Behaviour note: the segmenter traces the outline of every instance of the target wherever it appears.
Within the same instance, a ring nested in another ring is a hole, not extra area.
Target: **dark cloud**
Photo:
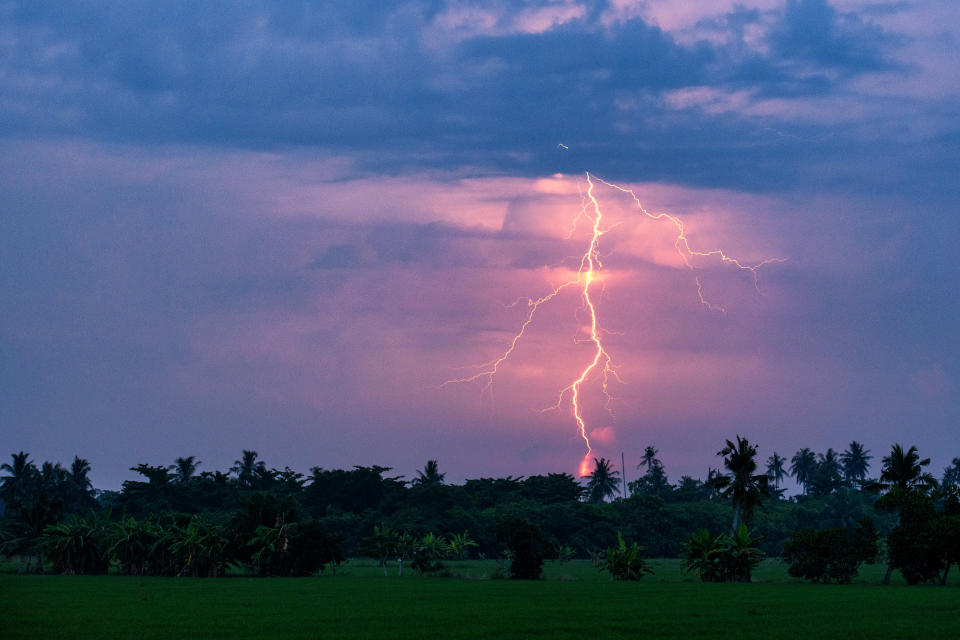
[[[408,4],[310,2],[244,3],[12,3],[0,16],[9,37],[4,50],[0,135],[65,135],[135,143],[182,142],[244,148],[317,147],[355,156],[373,170],[405,171],[419,168],[469,166],[525,174],[587,168],[651,178],[759,189],[765,183],[797,184],[810,151],[798,140],[779,139],[772,155],[764,131],[771,126],[802,127],[806,138],[830,137],[838,146],[822,145],[815,153],[833,154],[838,147],[871,146],[830,129],[829,123],[790,123],[791,117],[672,107],[663,101],[664,93],[689,87],[710,87],[720,92],[745,91],[757,98],[803,99],[835,96],[854,75],[894,69],[890,56],[898,40],[861,16],[837,11],[824,0],[791,0],[771,14],[742,8],[699,26],[724,35],[724,42],[679,43],[672,35],[637,18],[598,26],[605,3],[589,5],[585,15],[538,33],[519,33],[508,25],[536,2],[493,6],[500,18],[492,33],[438,39],[436,20],[449,5],[442,2]],[[749,47],[744,33],[773,18],[766,53]],[[573,151],[563,160],[551,152],[561,140]]]
[[[888,57],[888,52],[899,40],[875,25],[866,23],[855,14],[838,12],[825,0],[788,0],[786,8],[777,26],[770,36],[770,43],[774,52],[782,59],[803,61],[811,64],[818,70],[836,69],[853,74],[892,68],[894,64]]]

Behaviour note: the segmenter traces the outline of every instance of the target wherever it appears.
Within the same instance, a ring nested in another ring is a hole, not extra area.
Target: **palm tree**
[[[716,454],[724,457],[723,462],[729,474],[718,478],[716,483],[722,497],[733,500],[734,514],[731,529],[731,537],[736,533],[741,523],[752,519],[753,509],[765,497],[770,497],[769,478],[766,474],[755,474],[757,467],[756,459],[757,447],[749,444],[748,440],[737,435],[735,443],[726,439],[726,446]]]
[[[871,489],[890,492],[895,490],[902,491],[916,490],[925,493],[936,487],[938,483],[932,474],[923,471],[923,467],[930,464],[930,458],[921,460],[916,446],[911,446],[905,453],[901,445],[894,444],[890,454],[882,459],[882,469],[879,482],[872,484]]]
[[[589,502],[594,503],[602,503],[606,498],[619,492],[619,472],[613,470],[611,462],[605,458],[601,457],[600,459],[595,458],[595,467],[593,471],[589,476],[587,491]]]
[[[92,482],[88,476],[91,469],[90,462],[77,456],[76,455],[67,474],[69,479],[67,491],[70,511],[77,513],[96,506],[95,493]]]
[[[869,468],[869,461],[872,457],[862,444],[856,441],[852,441],[846,450],[840,456],[845,482],[861,484],[866,479]]]
[[[787,460],[774,451],[773,455],[768,458],[766,471],[768,476],[773,480],[775,488],[779,490],[781,483],[786,476],[787,475],[784,466]]]
[[[201,462],[195,459],[195,456],[185,457],[179,457],[175,459],[174,470],[174,474],[175,482],[179,484],[185,484],[193,478]]]
[[[12,455],[12,463],[4,463],[0,466],[0,470],[5,471],[11,475],[3,477],[0,483],[0,496],[7,504],[16,504],[25,497],[29,490],[30,486],[39,475],[39,471],[33,462],[29,460],[29,454],[22,451]]]
[[[433,486],[442,484],[446,474],[439,473],[438,460],[428,460],[423,471],[417,471],[419,477],[412,481],[412,484],[423,486]]]
[[[805,493],[807,492],[808,486],[812,480],[817,468],[816,456],[813,451],[808,448],[803,448],[794,455],[791,459],[790,473],[795,479],[797,483],[803,487]]]
[[[647,446],[640,462],[637,467],[638,469],[646,467],[649,472],[659,461],[656,457],[658,452],[656,448],[652,446]]]
[[[68,472],[70,477],[77,486],[86,491],[92,488],[92,482],[89,478],[88,475],[91,470],[91,466],[88,460],[75,456],[74,460],[71,465],[70,471]]]
[[[257,483],[258,479],[268,476],[268,472],[263,461],[257,461],[258,452],[250,450],[243,450],[241,459],[235,461],[231,471],[237,474],[238,484],[244,488],[253,488]]]
[[[810,493],[817,496],[830,495],[841,488],[842,482],[841,473],[842,469],[838,454],[831,448],[829,448],[825,454],[818,454],[816,469],[812,477],[808,481],[808,488]]]
[[[890,454],[882,459],[882,470],[879,480],[868,485],[867,490],[884,492],[884,495],[876,502],[878,507],[898,511],[898,527],[900,520],[900,513],[912,500],[918,494],[925,496],[938,484],[931,473],[923,471],[923,467],[930,463],[930,458],[920,459],[916,446],[912,446],[905,452],[900,444],[893,444]],[[882,584],[889,584],[893,568],[893,563],[888,555],[888,567]]]
[[[940,483],[945,487],[960,485],[960,458],[953,458],[952,462],[944,470],[943,477]]]

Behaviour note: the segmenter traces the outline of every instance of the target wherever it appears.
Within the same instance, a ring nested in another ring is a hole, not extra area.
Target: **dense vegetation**
[[[887,578],[897,569],[908,583],[945,582],[951,566],[960,559],[960,459],[955,459],[939,481],[926,471],[916,449],[893,446],[876,479],[869,478],[870,453],[854,441],[843,454],[802,449],[788,461],[774,452],[761,472],[756,447],[739,436],[719,450],[722,468],[709,470],[705,481],[685,476],[672,485],[654,447],[647,447],[640,465],[643,474],[622,498],[620,474],[602,457],[584,484],[568,474],[472,479],[460,485],[446,484],[437,462],[430,460],[413,481],[389,475],[390,468],[377,466],[327,470],[314,467],[308,477],[289,469],[268,468],[255,452],[246,450],[229,471],[198,472],[200,463],[193,457],[178,458],[172,466],[132,466],[141,479],[126,481],[119,492],[94,490],[89,479],[90,464],[76,457],[68,469],[47,461],[38,466],[22,451],[2,466],[0,552],[20,559],[22,571],[50,568],[60,573],[154,575],[212,577],[233,573],[280,576],[310,575],[328,568],[335,572],[345,557],[375,557],[383,573],[411,570],[423,574],[444,572],[444,563],[473,556],[502,559],[512,578],[539,578],[547,558],[590,558],[617,580],[637,580],[648,571],[643,557],[682,557],[687,570],[705,581],[748,581],[763,556],[783,556],[791,562],[791,573],[815,581],[850,582],[861,563],[881,556],[888,564]],[[780,486],[789,472],[804,492],[787,500]]]

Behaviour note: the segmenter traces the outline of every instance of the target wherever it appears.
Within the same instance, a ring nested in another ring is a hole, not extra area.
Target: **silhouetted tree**
[[[545,537],[539,529],[527,520],[517,517],[510,517],[496,526],[495,531],[498,540],[510,551],[512,558],[509,570],[512,578],[517,579],[539,579],[542,575],[542,569],[545,559],[556,557],[557,552],[556,545]]]
[[[257,460],[259,454],[255,451],[249,450],[243,450],[241,459],[235,461],[231,471],[236,474],[238,483],[241,488],[251,489],[256,488],[265,488],[273,479],[270,471],[268,471],[264,462]]]
[[[657,450],[651,446],[647,446],[638,469],[646,468],[642,476],[629,484],[630,492],[645,495],[665,496],[672,490],[662,463],[656,456]]]
[[[787,475],[785,468],[786,459],[780,456],[775,452],[768,458],[766,470],[767,474],[773,481],[775,488],[779,489],[783,480]]]
[[[810,529],[792,533],[783,550],[783,559],[791,564],[787,572],[792,576],[805,578],[813,582],[828,583],[832,581],[839,583],[848,583],[857,575],[860,564],[873,561],[878,552],[877,536],[872,520],[864,519],[854,528],[840,527],[817,531]]]
[[[794,477],[796,481],[803,489],[805,494],[808,492],[808,485],[812,480],[817,468],[817,462],[815,453],[808,448],[803,448],[796,453],[791,459],[790,473]]]
[[[733,500],[734,513],[731,529],[731,536],[735,535],[741,523],[752,519],[753,509],[766,497],[770,497],[769,478],[766,474],[755,474],[757,467],[756,457],[757,447],[749,444],[747,439],[736,435],[736,443],[726,440],[726,446],[718,452],[717,456],[723,456],[724,466],[730,474],[719,477],[716,481],[717,488],[721,491],[721,496]]]
[[[862,484],[866,479],[869,468],[869,462],[872,458],[869,451],[860,443],[856,441],[852,441],[846,450],[840,456],[845,481],[851,484],[855,483]]]
[[[905,452],[900,444],[894,444],[890,454],[882,459],[882,469],[879,481],[871,485],[870,489],[888,492],[895,490],[915,490],[925,493],[937,486],[937,482],[933,475],[923,470],[924,467],[930,464],[930,459],[926,458],[921,460],[916,446],[912,446]]]
[[[830,447],[825,454],[819,454],[815,471],[807,484],[810,494],[817,496],[831,495],[842,486],[842,469],[838,454]]]
[[[424,467],[423,471],[418,471],[418,477],[412,481],[412,484],[423,486],[431,486],[443,484],[445,474],[439,473],[438,460],[428,460]]]
[[[201,462],[196,460],[194,455],[186,457],[179,457],[175,459],[174,469],[174,481],[179,484],[185,484],[193,478],[196,471]]]
[[[960,458],[953,458],[952,463],[945,468],[941,482],[942,486],[947,487],[960,485]]]
[[[67,499],[67,510],[72,513],[82,513],[96,506],[95,493],[93,486],[88,474],[91,470],[91,464],[85,459],[75,456],[67,475],[69,479],[69,487]]]
[[[913,445],[905,452],[900,444],[894,444],[889,455],[882,458],[882,468],[879,480],[868,485],[869,490],[883,493],[876,506],[898,513],[898,525],[888,538],[888,565],[883,584],[889,584],[892,571],[897,565],[907,562],[902,553],[898,559],[897,549],[905,548],[899,542],[907,542],[916,537],[917,532],[912,529],[931,517],[933,512],[933,505],[928,493],[937,486],[936,479],[922,468],[930,464],[930,458],[920,459],[917,448]],[[904,576],[910,581],[913,575],[909,568]]]
[[[657,458],[658,450],[652,446],[647,446],[641,459],[641,461],[637,466],[638,469],[646,468],[649,471],[652,467],[660,462]]]
[[[541,475],[531,476],[522,481],[521,495],[542,504],[570,503],[579,501],[583,497],[584,489],[574,476],[568,473],[550,473],[545,476]]]
[[[608,497],[612,496],[619,493],[619,472],[613,470],[611,462],[605,458],[601,457],[600,459],[595,458],[595,468],[588,477],[587,492],[589,501],[593,503],[601,503]]]

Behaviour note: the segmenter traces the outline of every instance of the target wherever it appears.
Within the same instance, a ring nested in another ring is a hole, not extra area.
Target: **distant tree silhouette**
[[[593,503],[602,503],[606,498],[619,493],[619,472],[613,470],[611,462],[602,456],[600,459],[595,458],[595,468],[588,477],[587,493],[589,501]]]
[[[810,494],[817,496],[831,495],[840,489],[842,482],[842,469],[839,457],[833,449],[829,448],[825,454],[818,454],[816,469],[807,484]]]
[[[840,456],[845,481],[850,484],[856,483],[861,484],[865,481],[869,468],[869,462],[872,458],[869,450],[865,449],[864,445],[856,441],[852,441],[848,447]]]
[[[658,452],[653,446],[647,446],[637,469],[646,468],[645,474],[629,484],[630,492],[648,495],[662,496],[672,491],[662,463],[656,456]]]
[[[924,467],[930,464],[930,459],[926,458],[921,460],[916,446],[912,446],[905,452],[900,444],[894,444],[890,454],[882,459],[882,469],[879,481],[871,485],[870,489],[888,492],[895,490],[916,490],[925,493],[939,485],[933,475],[923,470]]]
[[[249,450],[243,450],[241,459],[235,461],[231,471],[236,474],[239,487],[248,489],[257,488],[265,488],[269,485],[273,478],[273,474],[267,469],[265,463],[257,460],[259,454],[255,451]]]
[[[418,477],[412,481],[412,484],[423,486],[431,486],[443,484],[445,474],[439,473],[438,460],[428,460],[424,467],[423,471],[418,471]]]
[[[174,474],[175,481],[179,484],[185,484],[193,478],[201,462],[196,460],[195,456],[190,456],[186,457],[179,457],[175,459],[174,470]]]
[[[75,456],[67,476],[69,480],[67,494],[67,510],[72,513],[82,513],[96,506],[95,493],[92,482],[88,475],[92,468],[89,462],[85,459]]]
[[[945,468],[941,482],[944,487],[955,486],[960,485],[960,458],[953,458],[952,463]]]
[[[785,468],[787,460],[779,455],[778,453],[774,452],[773,455],[768,458],[766,470],[767,474],[773,481],[775,489],[779,489],[782,482],[787,475]]]
[[[808,492],[809,486],[817,470],[817,462],[815,453],[808,448],[803,448],[796,453],[791,459],[790,474],[794,477],[796,481],[803,489],[805,494]]]
[[[638,469],[645,468],[649,471],[653,466],[660,462],[657,458],[658,450],[653,446],[647,446],[641,459],[641,461],[637,466]]]
[[[756,457],[757,447],[749,444],[747,439],[737,435],[735,443],[727,439],[725,447],[718,452],[717,456],[723,456],[724,466],[730,474],[718,478],[715,482],[723,497],[733,501],[734,513],[731,529],[731,537],[735,536],[741,523],[752,519],[753,509],[766,497],[770,497],[769,478],[766,474],[755,474],[757,467]]]
[[[897,512],[898,516],[898,525],[888,538],[888,544],[894,541],[894,547],[902,547],[897,543],[898,534],[909,530],[916,521],[928,518],[933,507],[929,500],[929,492],[937,486],[936,479],[922,468],[930,464],[930,458],[920,459],[918,449],[913,445],[905,452],[900,444],[893,444],[890,455],[883,457],[880,479],[867,486],[868,490],[879,492],[883,494],[877,502],[878,507]],[[898,563],[896,549],[891,548],[888,554],[888,564],[883,583],[888,585],[893,570]]]

